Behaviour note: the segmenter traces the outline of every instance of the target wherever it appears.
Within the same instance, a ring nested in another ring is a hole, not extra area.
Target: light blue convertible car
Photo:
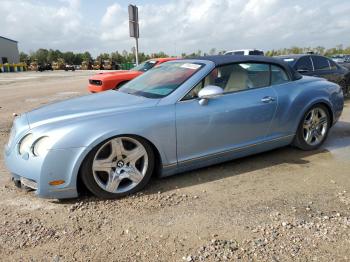
[[[35,190],[40,197],[55,198],[72,198],[78,196],[78,184],[82,184],[95,195],[102,198],[115,198],[136,192],[145,186],[153,174],[167,176],[292,144],[303,150],[317,149],[325,140],[329,130],[339,118],[343,109],[343,96],[341,88],[335,84],[319,78],[301,76],[282,61],[260,56],[213,56],[167,62],[131,81],[118,90],[85,96],[49,105],[21,115],[15,119],[8,144],[5,149],[5,162],[15,182]]]

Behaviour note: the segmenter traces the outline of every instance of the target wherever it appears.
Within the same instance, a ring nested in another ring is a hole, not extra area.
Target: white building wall
[[[0,36],[0,64],[4,63],[3,62],[3,58],[7,58],[9,64],[10,63],[19,63],[19,55],[18,46],[17,42],[9,39],[4,38]]]

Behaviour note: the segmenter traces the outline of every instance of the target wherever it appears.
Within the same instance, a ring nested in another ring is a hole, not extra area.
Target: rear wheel
[[[118,198],[141,190],[148,182],[153,172],[154,166],[154,156],[153,151],[148,142],[143,139],[129,136],[118,136],[110,139],[102,143],[93,149],[89,154],[82,165],[81,172],[81,176],[82,180],[88,189],[95,195],[102,198]]]
[[[316,149],[322,145],[326,139],[331,125],[330,120],[330,116],[328,110],[325,106],[321,105],[316,105],[307,111],[299,125],[296,136],[293,143],[295,146],[303,150],[312,150]]]

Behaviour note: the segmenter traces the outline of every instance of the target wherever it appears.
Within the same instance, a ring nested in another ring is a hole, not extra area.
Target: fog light
[[[57,186],[65,183],[65,181],[63,180],[54,180],[56,181],[51,181],[50,180],[49,185],[53,186]]]

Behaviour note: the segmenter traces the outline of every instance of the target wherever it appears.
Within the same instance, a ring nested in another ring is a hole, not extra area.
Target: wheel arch
[[[85,192],[88,192],[88,190],[84,184],[81,178],[81,171],[82,165],[88,156],[91,151],[101,144],[112,138],[122,136],[127,136],[141,139],[147,142],[151,147],[153,151],[155,159],[153,176],[160,176],[160,175],[162,171],[162,158],[159,150],[151,140],[143,136],[135,134],[119,134],[115,135],[108,136],[102,136],[101,138],[96,140],[82,153],[77,162],[74,174],[75,176],[75,181],[78,194]]]
[[[330,116],[331,127],[333,125],[334,117],[334,113],[331,106],[330,102],[326,101],[328,100],[321,99],[320,100],[316,100],[310,103],[301,114],[298,119],[297,125],[295,130],[296,132],[300,123],[303,119],[304,116],[307,112],[309,110],[313,107],[317,105],[321,105],[325,106]]]

